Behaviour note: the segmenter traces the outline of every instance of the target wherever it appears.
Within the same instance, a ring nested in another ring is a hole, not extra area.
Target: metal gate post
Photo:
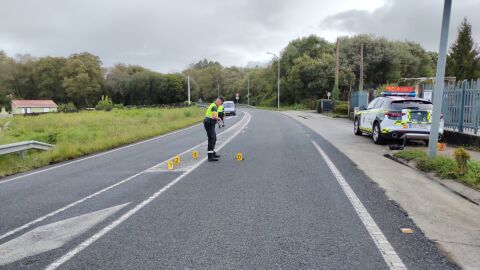
[[[464,120],[464,115],[465,107],[464,109],[465,103],[465,92],[467,80],[464,80],[462,84],[461,101],[460,111],[459,128],[459,132],[461,133],[463,132]]]

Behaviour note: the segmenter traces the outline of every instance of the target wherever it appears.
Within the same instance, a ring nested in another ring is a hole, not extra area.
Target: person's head
[[[218,106],[221,106],[224,102],[224,98],[221,96],[219,97],[215,100],[215,104]]]

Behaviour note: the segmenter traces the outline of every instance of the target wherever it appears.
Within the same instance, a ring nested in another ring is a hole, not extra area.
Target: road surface
[[[257,110],[245,110],[227,121],[227,128],[218,135],[218,149],[222,161],[214,163],[205,162],[206,136],[202,126],[198,125],[181,131],[98,155],[5,179],[0,184],[0,269],[457,269],[447,261],[400,208],[386,197],[383,191],[364,174],[343,154],[312,130],[279,113]],[[178,154],[182,161],[174,170],[167,170],[167,161]],[[414,234],[401,233],[400,228],[411,228]],[[196,150],[201,153],[198,159],[192,158],[191,153]],[[243,153],[244,161],[236,161],[237,152]]]

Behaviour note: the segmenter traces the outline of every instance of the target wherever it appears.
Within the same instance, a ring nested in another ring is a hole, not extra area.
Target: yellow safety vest
[[[218,107],[218,111],[219,113],[224,111],[224,109],[223,105],[222,105]]]
[[[214,115],[216,116],[217,112],[217,105],[214,103],[212,103],[207,109],[205,116],[208,118],[213,118],[213,114]]]

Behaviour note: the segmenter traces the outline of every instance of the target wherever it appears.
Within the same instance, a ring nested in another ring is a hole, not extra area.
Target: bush
[[[113,104],[112,99],[107,96],[102,95],[102,97],[100,101],[99,101],[95,107],[96,111],[97,110],[111,111],[113,107]]]
[[[344,115],[348,115],[348,104],[346,103],[339,103],[341,104],[336,104],[334,108],[334,113]]]
[[[125,108],[123,104],[114,104],[113,107],[115,109],[124,109]]]
[[[440,156],[436,156],[432,161],[435,174],[440,177],[443,178],[458,179],[460,175],[459,170],[456,161],[448,157]]]
[[[58,112],[69,113],[76,112],[78,111],[75,105],[71,102],[70,102],[66,104],[59,104],[57,110]]]
[[[415,160],[413,159],[427,158],[427,156],[425,152],[420,150],[404,150],[395,153],[394,156],[408,161]]]
[[[467,170],[467,166],[470,159],[470,155],[463,147],[456,149],[454,152],[454,156],[457,163],[458,169],[460,174],[465,174]]]
[[[480,185],[480,162],[476,161],[469,161],[471,162],[468,162],[466,169],[467,168],[466,172],[463,178],[467,183],[478,186]]]

